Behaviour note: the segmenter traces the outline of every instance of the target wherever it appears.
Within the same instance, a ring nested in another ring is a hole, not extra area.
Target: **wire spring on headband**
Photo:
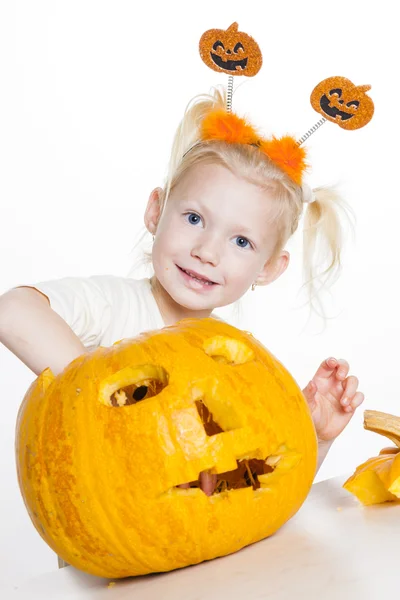
[[[227,90],[226,109],[228,113],[232,113],[232,104],[233,86],[233,82],[234,80],[232,75],[229,75],[228,80]]]
[[[328,120],[323,117],[322,119],[321,119],[312,127],[297,141],[297,145],[299,146],[303,143],[314,133]]]

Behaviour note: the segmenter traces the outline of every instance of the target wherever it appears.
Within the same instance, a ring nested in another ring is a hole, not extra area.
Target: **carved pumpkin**
[[[32,385],[25,396],[18,418],[16,447],[19,483],[31,519],[42,537],[65,561],[91,574],[115,578],[170,570],[228,554],[274,533],[298,510],[308,493],[315,473],[317,446],[314,428],[308,407],[300,389],[286,369],[252,336],[217,319],[185,319],[173,326],[125,340],[77,358],[56,378],[47,368]],[[217,486],[212,495],[206,495],[199,486],[199,472],[218,473]],[[187,489],[176,487],[191,482]]]
[[[382,449],[378,457],[374,457],[357,467],[356,471],[345,483],[343,487],[358,498],[362,504],[368,505],[392,501],[400,501],[400,418],[376,411],[364,411],[364,425],[365,429],[384,435],[394,442],[396,446]]]
[[[233,23],[227,30],[217,29],[211,29],[205,32],[202,36],[199,43],[199,50],[201,58],[206,65],[215,71],[237,76],[245,75],[250,77],[256,75],[262,66],[262,56],[260,48],[254,39],[247,34],[238,30],[238,23]]]
[[[317,85],[312,92],[311,97],[311,104],[315,110],[328,120],[337,124],[343,129],[354,130],[362,127],[368,123],[372,118],[374,111],[374,105],[372,99],[365,93],[372,87],[369,85],[355,86],[351,81],[343,77],[331,77],[324,80]]]

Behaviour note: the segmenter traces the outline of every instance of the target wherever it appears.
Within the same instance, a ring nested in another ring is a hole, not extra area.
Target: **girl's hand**
[[[364,401],[364,394],[358,391],[358,379],[354,376],[348,376],[349,364],[342,359],[329,358],[322,363],[312,379],[303,391],[310,408],[319,441],[333,441],[344,429],[352,417],[356,408]]]

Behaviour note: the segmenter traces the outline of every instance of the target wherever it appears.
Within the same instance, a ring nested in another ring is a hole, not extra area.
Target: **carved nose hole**
[[[212,414],[202,400],[196,400],[195,403],[198,412],[203,424],[203,426],[207,435],[212,436],[224,432],[220,425],[215,421]]]

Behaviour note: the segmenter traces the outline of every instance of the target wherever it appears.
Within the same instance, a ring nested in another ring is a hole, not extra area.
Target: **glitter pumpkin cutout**
[[[258,73],[262,65],[262,53],[257,43],[252,37],[245,33],[238,30],[238,25],[235,21],[227,30],[217,29],[211,29],[205,32],[201,37],[199,44],[199,49],[200,55],[203,61],[207,66],[215,71],[234,76],[245,76],[252,77]]]
[[[371,120],[374,113],[374,105],[372,99],[365,93],[372,88],[370,85],[355,86],[351,81],[344,77],[329,77],[319,83],[312,91],[310,100],[313,108],[326,119],[338,125],[342,128],[348,130],[353,130],[358,129],[366,125]]]

